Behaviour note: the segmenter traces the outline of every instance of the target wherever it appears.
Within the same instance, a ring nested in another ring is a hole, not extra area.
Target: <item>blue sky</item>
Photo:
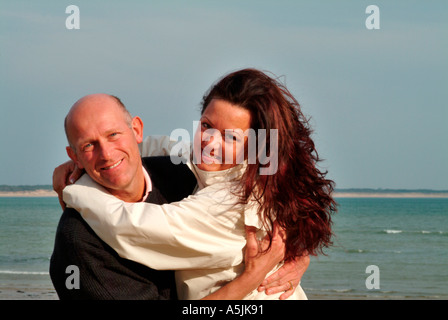
[[[145,134],[169,134],[176,128],[192,129],[193,121],[199,119],[198,110],[201,97],[213,82],[228,72],[245,67],[253,67],[272,72],[282,78],[301,104],[305,114],[311,117],[315,131],[314,136],[320,156],[325,159],[321,164],[340,188],[417,188],[448,189],[448,2],[444,1],[132,1],[0,1],[0,184],[50,184],[53,168],[66,160],[63,120],[70,107],[78,98],[89,93],[104,92],[119,96],[134,115],[141,116],[145,124]],[[366,6],[376,4],[380,11],[380,30],[368,30],[365,25]],[[66,17],[65,8],[72,4],[80,8],[80,30],[68,30],[65,25]]]

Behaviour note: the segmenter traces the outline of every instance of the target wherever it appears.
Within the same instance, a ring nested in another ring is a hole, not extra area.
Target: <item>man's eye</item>
[[[88,151],[92,149],[93,148],[93,144],[91,143],[87,143],[89,144],[84,145],[82,149],[84,151]]]

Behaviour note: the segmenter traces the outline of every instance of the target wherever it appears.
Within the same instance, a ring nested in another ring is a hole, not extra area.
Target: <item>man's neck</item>
[[[110,193],[119,199],[128,202],[140,202],[145,195],[147,186],[146,185],[143,169],[144,171],[143,167],[139,167],[135,176],[133,180],[127,188],[118,190],[108,190]]]

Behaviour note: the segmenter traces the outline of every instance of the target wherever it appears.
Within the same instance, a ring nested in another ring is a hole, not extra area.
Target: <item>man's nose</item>
[[[108,160],[110,159],[111,151],[111,147],[106,143],[99,143],[99,155],[102,160]]]

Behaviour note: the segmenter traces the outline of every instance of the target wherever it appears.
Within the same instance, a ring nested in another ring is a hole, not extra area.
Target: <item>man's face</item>
[[[91,178],[108,189],[113,194],[121,198],[125,198],[123,194],[139,192],[138,196],[141,196],[141,184],[143,180],[140,179],[141,171],[141,160],[138,145],[142,140],[143,125],[139,117],[133,119],[130,127],[124,112],[113,98],[109,96],[96,96],[80,99],[67,118],[67,131],[72,146],[67,148],[67,152],[80,168],[84,168]]]

